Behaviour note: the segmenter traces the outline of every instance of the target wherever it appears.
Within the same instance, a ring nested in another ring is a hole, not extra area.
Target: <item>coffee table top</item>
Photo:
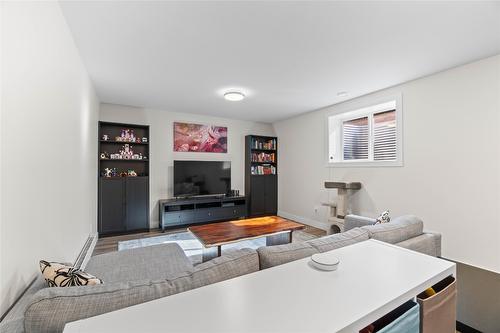
[[[296,230],[303,229],[304,225],[276,216],[263,217],[237,220],[201,225],[188,227],[188,230],[206,247],[212,247],[247,239],[262,237],[284,232],[288,232]]]

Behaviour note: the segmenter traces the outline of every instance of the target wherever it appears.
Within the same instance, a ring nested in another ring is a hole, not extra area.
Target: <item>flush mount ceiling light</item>
[[[240,101],[244,99],[245,97],[245,96],[242,92],[236,91],[229,91],[225,93],[224,94],[224,98],[229,101]]]
[[[348,93],[344,91],[340,92],[338,92],[337,95],[339,97],[347,97]]]

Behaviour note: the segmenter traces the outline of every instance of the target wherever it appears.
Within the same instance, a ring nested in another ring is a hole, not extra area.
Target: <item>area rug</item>
[[[123,241],[118,242],[118,251],[161,244],[172,243],[177,243],[184,250],[185,254],[189,257],[193,264],[201,263],[203,245],[189,232],[178,232],[180,233],[167,234],[159,236]],[[222,246],[222,252],[232,249],[252,248],[253,249],[266,245],[266,237],[232,243]],[[298,231],[293,231],[292,242],[300,242],[318,237],[314,235],[300,230]]]

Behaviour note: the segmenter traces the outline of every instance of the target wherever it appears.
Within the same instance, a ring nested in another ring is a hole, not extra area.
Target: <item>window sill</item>
[[[341,162],[328,162],[326,167],[341,168],[365,167],[401,167],[403,166],[403,162],[398,160],[399,161],[362,161],[356,162],[352,161],[348,162],[349,161]]]

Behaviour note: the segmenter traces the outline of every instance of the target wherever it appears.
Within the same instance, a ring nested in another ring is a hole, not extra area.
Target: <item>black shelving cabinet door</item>
[[[266,176],[251,176],[251,180],[250,203],[250,210],[249,215],[251,216],[265,214],[266,212],[266,198],[265,191],[266,185],[265,180]]]
[[[104,233],[108,233],[121,232],[125,231],[125,184],[124,179],[120,178],[112,179],[114,178],[100,178],[100,206],[99,214],[100,220],[100,228],[99,232]]]
[[[265,177],[265,210],[266,214],[273,214],[273,215],[277,214],[277,177],[275,176],[263,176],[264,179]]]
[[[149,181],[148,177],[130,177],[126,179],[126,230],[130,231],[149,228]]]

